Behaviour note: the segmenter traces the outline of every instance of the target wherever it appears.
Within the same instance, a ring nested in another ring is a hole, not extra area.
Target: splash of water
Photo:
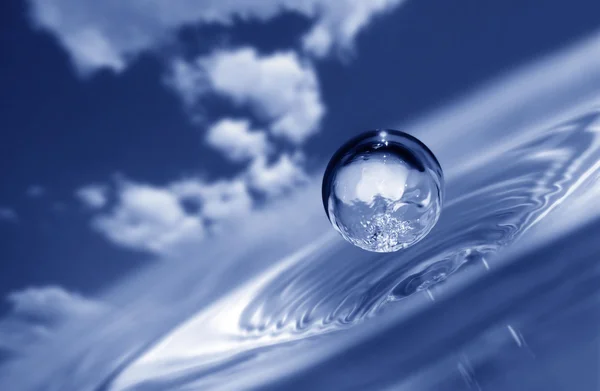
[[[554,126],[448,185],[449,200],[446,211],[431,234],[419,245],[406,250],[401,254],[374,255],[369,258],[354,256],[355,249],[332,244],[332,238],[327,238],[295,255],[210,307],[177,329],[146,354],[122,375],[111,389],[124,390],[134,386],[142,373],[157,373],[156,378],[200,386],[206,386],[230,374],[232,369],[224,364],[238,362],[243,356],[243,372],[255,370],[263,355],[277,357],[291,343],[312,343],[327,334],[341,332],[362,323],[399,305],[398,301],[422,291],[430,301],[435,298],[430,291],[466,265],[482,265],[487,269],[494,266],[494,254],[510,245],[566,199],[600,158],[600,144],[593,124],[600,118],[600,112],[592,112]],[[200,370],[204,375],[191,381],[182,381]],[[184,366],[176,365],[178,361],[185,362]]]

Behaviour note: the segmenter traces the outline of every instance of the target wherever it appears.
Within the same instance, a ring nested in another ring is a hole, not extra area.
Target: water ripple
[[[185,341],[190,334],[202,335],[201,340],[195,339],[196,350],[190,357],[195,364],[183,369],[177,365],[166,370],[169,379],[180,384],[194,372],[194,385],[220,373],[222,368],[232,372],[231,360],[258,360],[257,355],[249,355],[277,345],[281,347],[299,340],[345,329],[375,316],[415,293],[424,292],[433,300],[430,290],[467,265],[482,264],[488,269],[493,266],[494,254],[511,244],[562,202],[591,170],[597,171],[596,163],[600,160],[598,133],[594,125],[600,117],[600,112],[593,111],[551,128],[538,131],[532,138],[448,182],[446,206],[436,227],[420,244],[395,254],[358,254],[356,249],[327,238],[320,243],[295,255],[213,305],[174,331],[146,355],[141,362],[152,362],[152,357],[168,357],[177,337]],[[117,390],[136,389],[135,377],[124,376],[111,388]],[[164,369],[156,377],[165,379]]]
[[[507,152],[484,166],[448,184],[448,192],[451,196],[438,225],[421,244],[397,254],[357,258],[350,256],[351,250],[341,248],[332,254],[325,254],[296,264],[261,290],[246,308],[240,319],[240,328],[255,336],[265,332],[271,334],[284,331],[301,332],[314,325],[319,327],[333,323],[344,325],[356,322],[380,308],[386,303],[408,296],[445,280],[464,265],[474,261],[484,261],[501,248],[508,246],[559,202],[582,172],[599,158],[596,134],[589,131],[588,126],[598,118],[599,113],[592,113],[558,125],[517,148]]]

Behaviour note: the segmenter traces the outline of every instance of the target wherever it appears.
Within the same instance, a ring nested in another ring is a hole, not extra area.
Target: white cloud
[[[321,24],[319,24],[313,28],[310,32],[303,37],[303,45],[305,49],[314,55],[318,57],[323,57],[330,51],[333,44],[333,38],[331,34],[331,31]]]
[[[308,177],[299,164],[298,159],[295,159],[284,153],[277,161],[270,165],[267,162],[265,158],[259,158],[252,163],[248,171],[248,177],[249,183],[252,188],[269,196],[275,196],[283,194],[288,191],[307,181]]]
[[[29,288],[21,291],[10,293],[6,298],[11,308],[7,315],[0,320],[0,349],[17,351],[29,345],[50,334],[55,328],[69,319],[95,316],[104,312],[109,308],[98,302],[87,299],[76,293],[70,292],[58,286],[47,286],[43,287]]]
[[[91,185],[85,186],[76,191],[75,195],[88,207],[92,209],[99,209],[105,206],[107,202],[107,187],[102,185],[93,184]]]
[[[159,255],[176,255],[201,242],[209,235],[219,231],[233,221],[239,221],[252,211],[254,204],[250,189],[269,197],[279,196],[307,182],[308,177],[301,167],[300,157],[283,154],[274,162],[269,165],[264,155],[254,159],[246,171],[236,178],[209,182],[194,177],[179,180],[163,186],[154,186],[123,180],[119,187],[118,202],[112,210],[97,215],[93,218],[92,226],[109,240],[117,245],[133,249],[146,251]]]
[[[188,106],[194,106],[201,97],[212,91],[229,98],[238,105],[249,105],[258,116],[269,121],[271,132],[296,144],[302,143],[306,138],[317,132],[325,110],[321,99],[317,77],[309,63],[301,60],[294,51],[281,52],[262,56],[258,54],[254,48],[246,47],[233,50],[219,50],[206,57],[202,57],[191,63],[187,63],[180,59],[174,61],[171,67],[170,85],[177,91]]]
[[[162,186],[152,186],[125,181],[118,190],[117,206],[106,212],[94,217],[93,226],[110,240],[119,245],[160,254],[171,253],[184,246],[197,243],[205,236],[208,225],[241,216],[254,207],[250,190],[270,197],[286,193],[306,181],[306,175],[299,160],[284,154],[270,164],[268,159],[274,148],[269,142],[268,136],[278,137],[297,146],[318,131],[325,111],[315,70],[307,59],[290,49],[268,54],[260,54],[252,47],[232,49],[221,49],[191,61],[172,58],[168,83],[181,97],[186,106],[193,111],[201,107],[203,98],[210,94],[221,95],[241,107],[250,109],[265,130],[251,129],[250,120],[225,117],[212,124],[205,135],[206,143],[234,162],[249,162],[249,166],[234,179],[218,180],[212,183],[194,178]],[[296,12],[311,18],[313,25],[302,41],[306,50],[317,56],[324,56],[334,48],[350,48],[356,36],[375,16],[400,4],[401,0],[352,1],[296,0],[263,1],[211,0],[142,0],[98,2],[87,0],[30,0],[34,19],[38,25],[55,34],[70,53],[79,70],[85,72],[104,67],[120,72],[136,54],[157,47],[176,29],[186,24],[218,23],[227,25],[239,18],[265,20],[285,12]],[[106,205],[106,190],[101,187],[85,187],[76,192],[78,198],[91,208],[100,208]],[[197,204],[197,211],[190,211],[188,200]]]
[[[261,56],[252,48],[242,48],[230,51],[218,51],[209,56],[199,60],[200,66],[206,71],[210,83],[215,91],[229,97],[238,104],[250,104],[257,113],[272,122],[271,129],[273,133],[282,136],[295,143],[300,143],[316,132],[325,110],[321,100],[317,78],[313,69],[308,63],[302,63],[295,52],[290,51]]]
[[[98,216],[94,219],[93,226],[110,240],[117,244],[125,247],[159,253],[172,253],[181,247],[198,242],[204,235],[203,222],[199,216],[187,214],[178,197],[167,189],[130,182],[123,182],[120,189],[119,202],[110,213]]]
[[[309,32],[304,41],[306,49],[320,55],[325,55],[334,47],[351,48],[356,35],[371,22],[374,16],[392,10],[404,0],[244,0],[176,0],[170,1],[156,0],[103,1],[89,0],[29,0],[33,19],[36,25],[54,34],[69,54],[73,62],[81,72],[90,72],[104,67],[118,72],[124,70],[130,60],[140,53],[154,48],[162,44],[179,28],[186,25],[216,23],[230,26],[236,18],[266,21],[287,11],[310,17],[314,22],[313,30]]]
[[[252,201],[247,188],[269,195],[282,194],[303,182],[306,176],[299,161],[282,154],[276,162],[268,165],[267,158],[272,151],[267,135],[274,136],[298,146],[318,131],[326,109],[322,101],[318,78],[306,54],[323,57],[335,50],[351,50],[358,34],[378,15],[384,14],[401,4],[404,0],[245,0],[131,0],[127,1],[63,0],[29,0],[33,20],[37,26],[53,34],[67,51],[79,71],[85,73],[107,68],[120,73],[140,53],[158,49],[172,39],[179,28],[186,25],[219,24],[229,26],[240,20],[266,21],[285,13],[297,13],[310,19],[311,27],[299,37],[304,48],[304,56],[290,49],[268,54],[259,54],[254,48],[222,49],[191,61],[172,57],[168,83],[181,97],[186,106],[195,114],[208,94],[218,94],[251,111],[263,125],[265,132],[251,129],[249,121],[227,118],[219,120],[210,127],[206,135],[206,142],[234,162],[250,161],[250,165],[237,179],[212,183],[200,182],[196,201],[202,204],[200,213],[191,215],[182,204],[183,199],[169,187],[155,187],[131,184],[123,187],[117,207],[111,213],[98,216],[94,226],[117,244],[161,253],[177,247],[175,243],[191,241],[203,236],[206,220],[216,220],[251,209]],[[77,196],[93,209],[106,205],[106,196],[98,189],[81,189]],[[143,206],[150,199],[160,205]],[[142,197],[145,201],[139,204],[135,197]]]
[[[233,161],[244,161],[261,156],[266,155],[270,149],[266,134],[258,130],[251,130],[249,121],[225,118],[212,125],[209,129],[206,136],[206,141],[209,145],[223,153],[229,159]]]
[[[154,186],[127,181],[123,181],[119,188],[118,203],[111,211],[96,216],[92,223],[93,227],[115,244],[132,249],[147,251],[159,255],[170,255],[177,254],[189,247],[200,243],[207,236],[207,223],[213,231],[223,223],[242,216],[252,209],[253,202],[244,179],[222,180],[210,183],[195,178],[189,178],[174,182],[165,186]],[[197,210],[188,210],[185,205],[187,201],[195,205]]]
[[[39,185],[32,185],[28,187],[26,191],[26,195],[31,198],[38,198],[43,196],[46,192],[45,188]]]
[[[170,185],[170,190],[182,200],[192,200],[197,202],[201,207],[201,214],[205,219],[213,221],[222,221],[228,219],[240,217],[249,211],[252,207],[252,199],[249,193],[245,182],[239,179],[229,180],[222,180],[212,183],[206,183],[196,179],[185,179],[187,180],[178,181]]]
[[[109,68],[119,72],[125,69],[126,65],[126,61],[123,57],[126,53],[118,53],[109,40],[102,32],[93,27],[83,27],[81,30],[64,37],[64,45],[68,48],[71,53],[73,61],[82,74],[86,74],[103,67]]]
[[[196,64],[184,60],[180,58],[176,58],[171,61],[170,68],[170,73],[167,78],[167,84],[177,92],[187,107],[193,108],[200,97],[209,92],[207,76]]]
[[[47,286],[43,287],[29,288],[24,290],[11,293],[7,296],[7,300],[11,305],[13,314],[18,316],[50,320],[54,321],[62,319],[67,316],[81,316],[96,313],[104,309],[104,307],[98,303],[87,299],[76,293],[70,292],[59,286]]]
[[[19,221],[18,220],[18,216],[16,212],[13,209],[4,207],[0,207],[0,221],[15,222]]]
[[[405,1],[403,0],[344,0],[328,1],[324,0],[322,14],[313,27],[303,38],[303,45],[306,50],[318,57],[322,57],[328,54],[334,46],[344,50],[352,49],[355,40],[360,31],[367,27],[375,16],[391,11]]]

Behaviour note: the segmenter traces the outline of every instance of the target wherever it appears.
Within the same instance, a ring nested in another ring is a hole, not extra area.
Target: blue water
[[[206,244],[177,259],[165,260],[119,282],[102,296],[112,309],[100,316],[67,324],[53,337],[41,342],[0,368],[0,390],[110,390],[409,390],[596,391],[600,385],[600,194],[600,110],[598,104],[600,73],[581,79],[549,72],[590,56],[583,48],[584,58],[575,51],[498,82],[495,86],[445,111],[408,125],[406,130],[420,137],[437,154],[446,174],[446,204],[437,225],[422,241],[403,251],[387,254],[365,252],[343,241],[330,226],[320,204],[320,173],[305,189],[231,228],[225,247],[220,240]]]

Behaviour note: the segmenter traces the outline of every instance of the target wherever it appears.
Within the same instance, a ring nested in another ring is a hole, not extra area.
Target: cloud
[[[70,292],[59,286],[46,286],[44,287],[28,288],[24,290],[10,293],[7,297],[7,299],[12,308],[12,314],[20,317],[32,319],[36,318],[54,322],[59,321],[68,316],[82,316],[97,313],[105,308],[98,303],[87,299],[76,293]]]
[[[204,229],[203,222],[200,216],[188,214],[177,196],[167,189],[144,184],[125,181],[120,186],[118,203],[111,212],[97,216],[93,222],[94,228],[104,235],[111,241],[117,244],[128,248],[164,254],[172,253],[179,248],[199,241],[204,235]]]
[[[157,0],[104,1],[88,0],[29,0],[32,19],[36,26],[53,34],[70,55],[72,61],[80,72],[86,73],[105,68],[118,72],[123,71],[132,59],[139,54],[164,44],[181,26],[190,25],[219,24],[229,26],[237,19],[266,21],[284,13],[295,13],[310,18],[314,25],[304,38],[304,47],[310,52],[323,57],[334,48],[350,49],[356,37],[372,20],[375,16],[390,11],[403,2],[403,0],[250,0],[177,0],[173,1]]]
[[[24,290],[11,293],[6,298],[10,306],[9,312],[0,321],[0,349],[17,352],[24,348],[49,335],[59,326],[70,319],[96,316],[106,311],[109,307],[98,302],[87,299],[76,293],[70,292],[59,286],[47,286],[43,287],[28,288]]]
[[[99,213],[93,219],[93,227],[112,242],[125,247],[161,254],[170,254],[205,237],[208,229],[221,222],[242,216],[254,207],[253,193],[271,198],[286,194],[307,180],[302,161],[286,153],[275,155],[273,138],[290,144],[297,150],[310,137],[319,131],[326,109],[322,99],[317,76],[309,56],[323,57],[335,50],[351,50],[356,37],[374,18],[401,4],[403,0],[342,0],[338,1],[314,0],[176,0],[171,2],[163,0],[98,1],[88,0],[29,0],[32,20],[37,27],[53,35],[66,50],[80,73],[90,73],[102,68],[122,72],[137,55],[167,45],[180,27],[188,25],[219,24],[230,27],[238,20],[267,21],[284,13],[295,13],[309,18],[311,26],[298,38],[303,47],[299,52],[290,49],[264,54],[251,47],[221,49],[195,59],[170,58],[168,85],[179,94],[186,107],[195,115],[202,110],[203,99],[213,95],[229,99],[238,109],[249,110],[261,129],[253,129],[250,120],[232,116],[218,119],[207,129],[205,142],[233,162],[247,162],[248,166],[230,178],[210,182],[193,178],[160,186],[123,181],[117,190],[117,204],[109,210]],[[104,208],[107,202],[107,189],[93,184],[78,190],[76,196],[91,209]]]
[[[299,159],[293,158],[286,154],[282,154],[277,161],[270,165],[267,162],[265,158],[260,158],[254,161],[250,166],[248,172],[248,178],[250,186],[255,190],[271,197],[281,195],[295,188],[299,185],[306,183],[308,178],[306,174],[299,164]]]
[[[107,187],[102,185],[95,184],[91,184],[83,187],[77,190],[75,194],[78,199],[88,207],[92,209],[99,209],[105,206],[107,202]]]
[[[303,41],[303,45],[306,50],[314,55],[318,57],[324,57],[330,51],[333,44],[333,38],[330,31],[326,28],[323,25],[319,24],[312,29],[308,34],[304,36]]]
[[[176,58],[171,61],[169,73],[166,79],[166,84],[176,91],[186,106],[193,109],[197,106],[198,100],[206,94],[210,92],[208,79],[206,74],[196,63],[186,61],[180,58]]]
[[[250,108],[256,116],[265,122],[270,135],[282,138],[296,147],[317,131],[325,111],[320,95],[316,74],[308,62],[304,61],[294,52],[290,51],[261,55],[253,48],[246,47],[236,49],[215,51],[211,55],[188,61],[178,59],[173,62],[169,83],[180,95],[187,106],[194,109],[206,95],[215,93],[228,98],[236,105]],[[185,186],[193,188],[197,199],[207,207],[201,211],[204,216],[219,219],[224,212],[229,216],[240,216],[251,208],[252,202],[248,188],[255,193],[271,198],[286,194],[306,181],[307,176],[302,167],[302,159],[283,153],[273,163],[268,160],[273,147],[267,139],[267,133],[251,129],[249,119],[222,118],[208,128],[206,142],[234,162],[250,162],[233,183],[229,180],[212,185],[196,182]],[[228,195],[226,189],[230,190],[235,197]],[[180,196],[181,191],[175,188]],[[211,198],[206,194],[214,194]]]
[[[13,209],[5,207],[0,207],[0,221],[13,222],[17,222],[18,220],[18,216],[16,212]]]
[[[230,98],[237,104],[249,104],[257,114],[271,121],[271,129],[272,133],[286,138],[297,145],[316,132],[325,110],[321,100],[317,78],[313,69],[308,63],[302,63],[296,53],[290,51],[261,56],[252,47],[228,51],[218,51],[207,57],[199,59],[199,65],[206,71],[208,79],[214,91]]]
[[[32,185],[28,187],[26,191],[26,195],[31,198],[37,198],[41,197],[46,193],[46,189],[43,187],[39,185]]]
[[[203,218],[212,222],[227,220],[233,218],[238,218],[247,213],[252,207],[253,201],[248,191],[246,183],[241,179],[227,180],[222,180],[211,183],[206,183],[194,178],[175,182],[169,186],[170,190],[181,200],[186,201],[196,201],[200,207],[200,212]]]
[[[271,198],[286,194],[290,191],[307,182],[308,177],[301,167],[301,158],[284,154],[269,165],[265,156],[256,157],[246,170],[234,179],[223,179],[211,182],[192,177],[175,181],[164,186],[156,186],[123,180],[118,187],[117,203],[112,210],[96,215],[92,221],[92,226],[114,244],[131,249],[146,251],[158,255],[176,255],[201,242],[209,235],[220,232],[223,226],[243,218],[252,211],[256,204],[252,196],[252,191]]]
[[[206,141],[208,144],[222,153],[229,159],[233,161],[239,162],[266,155],[271,148],[267,140],[267,136],[264,132],[256,130],[251,130],[249,121],[227,118],[225,118],[212,125],[209,129],[206,136]]]
[[[391,11],[404,2],[404,0],[338,0],[336,1],[323,1],[321,17],[317,19],[317,23],[312,28],[303,38],[303,43],[304,49],[318,57],[323,57],[330,53],[333,48],[337,47],[343,50],[351,50],[357,36],[363,29],[367,27],[374,17]]]
[[[186,62],[180,59],[173,61],[169,83],[182,97],[183,101],[189,106],[197,105],[199,99],[211,92],[228,98],[237,105],[250,107],[256,115],[269,122],[269,127],[272,134],[282,137],[295,144],[300,144],[307,138],[317,132],[325,110],[320,94],[318,82],[315,72],[308,62],[304,61],[293,51],[280,52],[268,55],[259,55],[254,48],[246,47],[230,50],[219,50],[208,56],[199,58],[192,62]]]
[[[110,241],[122,247],[144,251],[159,255],[176,255],[190,246],[194,246],[204,240],[206,236],[219,230],[223,224],[243,216],[253,208],[253,201],[245,180],[240,178],[207,182],[197,178],[188,178],[176,181],[164,186],[156,186],[123,180],[118,187],[117,203],[112,210],[96,215],[92,221],[92,226]]]

